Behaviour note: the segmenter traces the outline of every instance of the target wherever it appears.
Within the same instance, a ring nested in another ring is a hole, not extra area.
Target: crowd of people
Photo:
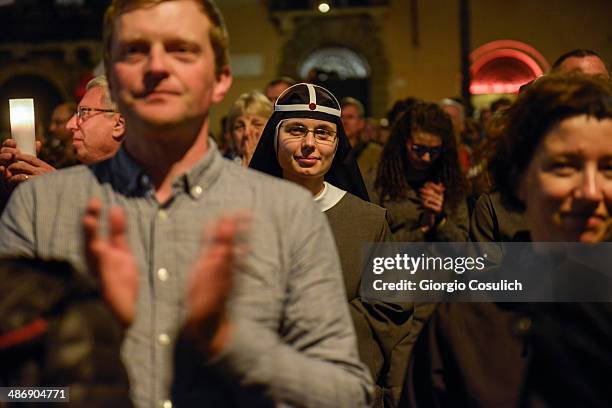
[[[91,79],[79,104],[62,103],[53,113],[48,137],[37,143],[37,156],[22,153],[13,139],[3,141],[0,158],[0,386],[69,386],[74,406],[284,406],[299,407],[610,406],[612,395],[606,382],[612,372],[612,310],[608,303],[541,304],[384,302],[361,297],[364,243],[407,242],[608,242],[612,236],[612,93],[608,69],[598,54],[582,48],[560,56],[549,73],[523,86],[516,97],[499,99],[475,118],[467,117],[461,100],[426,101],[411,97],[395,101],[382,125],[367,120],[362,102],[350,96],[339,100],[320,84],[279,77],[264,88],[241,94],[223,120],[222,133],[213,141],[209,111],[231,88],[228,37],[221,13],[211,0],[113,0],[104,20],[104,75]]]

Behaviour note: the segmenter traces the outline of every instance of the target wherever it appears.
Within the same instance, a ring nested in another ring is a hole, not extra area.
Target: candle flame
[[[10,113],[10,117],[11,125],[13,126],[34,125],[34,110],[33,99],[29,98],[30,99],[9,99]]]

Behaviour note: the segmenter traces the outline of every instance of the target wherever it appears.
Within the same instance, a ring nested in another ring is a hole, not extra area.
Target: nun
[[[367,191],[341,122],[341,108],[335,96],[323,87],[307,83],[300,83],[289,88],[280,95],[274,107],[274,112],[268,121],[250,163],[251,168],[298,184],[309,190],[320,210],[326,214],[338,249],[350,309],[357,335],[361,360],[369,367],[378,387],[379,397],[376,405],[382,406],[382,398],[392,399],[393,390],[402,383],[389,377],[393,349],[407,334],[411,323],[402,319],[407,313],[402,306],[383,303],[367,303],[361,300],[359,293],[362,266],[361,262],[362,244],[369,242],[390,241],[390,233],[384,209],[369,202]],[[404,358],[394,358],[398,362],[408,363]]]

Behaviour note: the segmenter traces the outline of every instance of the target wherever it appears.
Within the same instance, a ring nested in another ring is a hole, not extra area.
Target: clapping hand
[[[241,213],[220,217],[213,226],[205,228],[200,252],[191,268],[186,297],[187,316],[184,333],[205,355],[212,356],[220,352],[228,340],[231,332],[231,324],[227,310],[227,301],[232,291],[234,267],[237,259],[246,254],[246,245],[239,240],[247,232],[250,225],[250,215]],[[99,233],[102,204],[99,199],[95,198],[89,201],[83,223],[85,234],[85,247],[88,266],[99,275],[103,296],[121,322],[127,327],[133,322],[135,315],[139,276],[137,263],[128,245],[125,214],[122,209],[115,207],[109,210],[109,238],[102,238]]]
[[[100,234],[100,216],[102,209],[102,203],[100,199],[94,198],[89,201],[82,222],[85,234],[85,249],[88,266],[99,277],[103,296],[119,320],[126,326],[130,326],[135,317],[136,300],[138,293],[138,281],[139,275],[136,261],[128,245],[125,213],[121,208],[115,207],[111,208],[109,214],[109,238],[103,238]]]
[[[247,251],[246,244],[240,240],[247,233],[250,226],[251,216],[246,213],[223,216],[213,225],[205,228],[200,252],[191,269],[186,302],[187,306],[187,319],[185,325],[185,335],[196,344],[197,348],[208,356],[214,356],[220,352],[229,339],[231,330],[231,325],[227,309],[227,301],[231,293],[234,279],[234,267],[238,259],[245,255]]]

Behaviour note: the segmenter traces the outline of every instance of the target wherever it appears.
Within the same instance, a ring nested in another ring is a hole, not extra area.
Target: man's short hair
[[[363,118],[365,114],[365,110],[363,105],[358,99],[351,97],[345,97],[341,99],[340,103],[341,109],[344,109],[344,107],[349,106],[353,106],[357,108],[359,116]]]
[[[552,65],[551,72],[554,72],[558,70],[565,60],[572,58],[585,58],[591,56],[596,57],[603,61],[602,57],[599,54],[592,50],[586,49],[575,49],[561,55]]]
[[[226,130],[231,132],[235,121],[239,116],[247,114],[268,118],[273,114],[273,105],[267,97],[259,91],[254,90],[249,92],[241,94],[232,106],[228,114],[226,122]]]
[[[117,106],[112,100],[109,87],[108,81],[105,75],[101,75],[95,77],[88,82],[85,87],[87,91],[93,88],[99,87],[102,88],[103,94],[103,103],[113,110],[117,110]]]
[[[222,14],[221,13],[213,0],[191,0],[199,6],[204,14],[208,17],[211,23],[211,28],[209,33],[209,37],[215,57],[215,72],[217,76],[221,73],[223,67],[229,65],[229,37]],[[105,68],[109,73],[111,61],[111,50],[114,32],[114,24],[116,19],[123,14],[133,10],[151,7],[167,1],[177,1],[175,0],[113,0],[106,12],[104,18],[103,36],[104,52],[103,56]]]

